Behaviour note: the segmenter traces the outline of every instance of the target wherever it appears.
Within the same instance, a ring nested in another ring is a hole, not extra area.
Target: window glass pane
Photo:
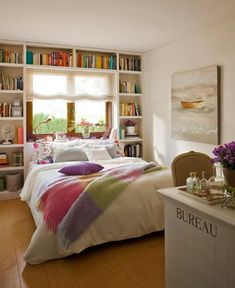
[[[75,117],[76,127],[75,131],[80,133],[81,132],[83,128],[81,127],[84,125],[89,125],[90,127],[90,131],[93,132],[101,132],[105,131],[105,101],[97,101],[81,100],[75,102]]]
[[[53,75],[43,74],[45,75],[39,74],[34,74],[33,77],[33,92],[37,94],[50,96],[51,95],[64,95],[66,94],[67,82],[67,76],[61,75]]]
[[[75,76],[75,94],[78,95],[83,95],[83,96],[87,95],[96,97],[97,96],[105,96],[110,95],[110,88],[109,77],[107,76],[86,76],[82,75],[80,76]]]
[[[33,133],[36,134],[43,134],[61,132],[67,132],[67,105],[66,101],[62,100],[42,100],[34,99],[33,102]],[[48,118],[50,120],[47,122]]]

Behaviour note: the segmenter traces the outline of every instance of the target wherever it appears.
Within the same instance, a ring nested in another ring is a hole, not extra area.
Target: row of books
[[[137,71],[141,71],[141,62],[140,58],[126,57],[121,56],[119,59],[119,68],[120,70]]]
[[[112,69],[110,70],[116,69],[116,59],[115,55],[101,55],[89,54],[77,53],[77,67],[85,68],[104,69]]]
[[[129,144],[125,145],[124,150],[124,155],[127,157],[141,157],[141,152],[142,148],[141,150],[142,145],[139,143],[135,143],[137,144]]]
[[[120,115],[123,116],[140,116],[140,113],[139,108],[137,104],[138,103],[120,103]]]
[[[23,80],[22,76],[12,77],[8,76],[4,76],[4,74],[3,73],[0,79],[0,90],[23,90]]]
[[[27,51],[26,56],[26,62],[27,64],[40,65],[59,66],[73,67],[73,62],[72,60],[73,58],[72,56],[72,52],[63,51],[59,51],[48,53],[34,53],[31,51]]]
[[[141,93],[140,85],[138,83],[134,83],[129,81],[124,81],[120,80],[119,87],[119,92],[122,93]]]
[[[0,117],[12,117],[12,104],[8,103],[0,103]]]
[[[0,62],[3,63],[12,63],[17,64],[21,63],[22,65],[23,61],[23,54],[21,53],[16,52],[12,51],[7,48],[6,49],[0,48]]]

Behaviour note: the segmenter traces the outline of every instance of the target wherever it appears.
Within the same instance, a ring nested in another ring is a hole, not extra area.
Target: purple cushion
[[[104,168],[104,167],[98,164],[90,162],[83,162],[85,163],[81,163],[74,165],[66,166],[63,168],[59,170],[59,172],[69,176],[76,175],[85,175],[94,173],[98,172]]]

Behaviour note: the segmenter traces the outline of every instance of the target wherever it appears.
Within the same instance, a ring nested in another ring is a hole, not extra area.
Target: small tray
[[[205,195],[205,193],[193,194],[187,191],[187,187],[178,189],[178,192],[182,194],[187,195],[187,196],[200,201],[207,204],[212,205],[224,202],[226,198],[226,196],[220,192],[216,193],[210,194],[210,196]]]

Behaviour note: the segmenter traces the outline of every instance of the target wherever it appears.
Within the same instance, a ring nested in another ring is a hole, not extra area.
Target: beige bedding
[[[45,180],[54,177],[58,170],[64,166],[73,164],[76,162],[64,162],[44,165],[39,165],[32,167],[28,175],[23,189],[21,193],[21,198],[28,203],[35,221],[37,227],[34,233],[24,256],[25,261],[31,264],[37,264],[52,259],[61,258],[76,253],[80,252],[88,247],[107,242],[137,237],[155,231],[159,231],[164,229],[164,223],[163,202],[159,195],[154,192],[158,189],[172,186],[171,174],[169,169],[161,169],[157,171],[145,174],[129,185],[118,197],[89,227],[80,238],[73,242],[67,250],[61,246],[57,240],[57,235],[48,229],[42,218],[42,214],[37,211],[34,204],[37,200],[37,192],[39,188]],[[97,161],[106,168],[129,163],[144,161],[137,158],[122,157],[109,160]]]

